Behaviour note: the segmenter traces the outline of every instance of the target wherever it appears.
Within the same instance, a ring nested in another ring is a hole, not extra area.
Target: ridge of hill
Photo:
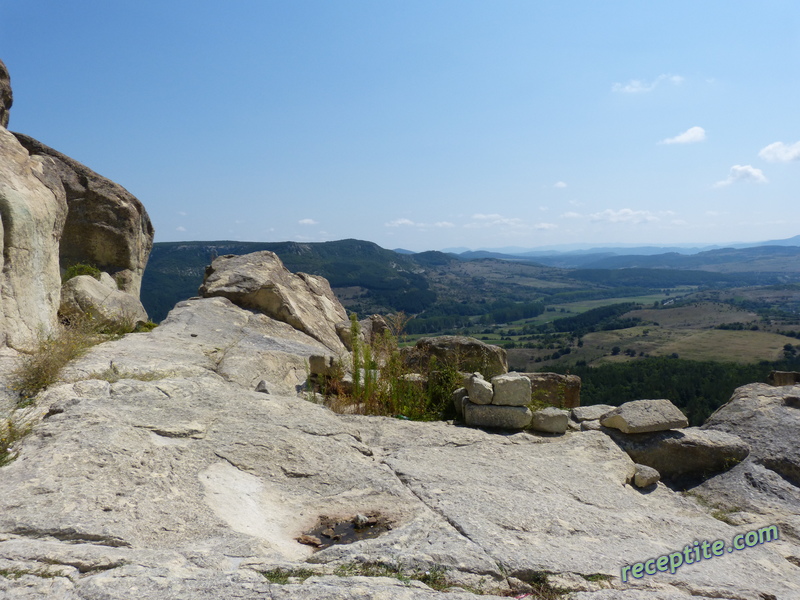
[[[432,318],[449,317],[447,327],[457,325],[451,318],[456,315],[479,315],[506,308],[514,303],[557,302],[645,295],[654,290],[679,286],[721,287],[763,285],[793,281],[799,266],[791,265],[795,250],[800,254],[800,248],[777,247],[743,250],[726,249],[704,253],[704,258],[678,257],[695,260],[696,269],[671,267],[668,261],[654,257],[629,257],[630,263],[620,262],[621,267],[565,269],[502,254],[470,253],[459,256],[436,251],[407,254],[385,249],[372,242],[348,239],[317,243],[209,241],[155,243],[142,284],[142,300],[151,318],[159,322],[177,302],[195,295],[208,265],[214,257],[227,254],[244,254],[264,250],[275,252],[289,269],[326,277],[346,308],[362,314],[400,311]],[[650,266],[635,266],[634,260],[650,259]],[[773,269],[759,268],[771,264]]]

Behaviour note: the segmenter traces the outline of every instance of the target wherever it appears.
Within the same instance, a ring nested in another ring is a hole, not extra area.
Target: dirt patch
[[[357,514],[350,518],[343,519],[321,516],[317,525],[312,529],[296,539],[299,543],[312,546],[318,549],[323,549],[338,544],[347,544],[362,540],[376,538],[392,529],[392,523],[385,517],[377,513],[368,513],[364,514]]]

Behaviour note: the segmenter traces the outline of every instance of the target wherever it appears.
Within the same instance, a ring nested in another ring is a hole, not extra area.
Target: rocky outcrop
[[[414,348],[404,350],[404,359],[407,365],[413,370],[426,370],[432,358],[436,358],[438,362],[452,365],[458,370],[469,373],[478,372],[488,379],[508,372],[507,358],[505,350],[497,346],[487,344],[477,339],[461,336],[441,336],[430,338],[422,338],[418,340]]]
[[[0,127],[7,128],[9,121],[9,114],[13,101],[13,97],[9,74],[5,65],[0,59]]]
[[[152,243],[154,232],[142,204],[121,187],[100,176],[81,164],[22,134],[12,134],[5,129],[12,97],[6,65],[0,64],[0,206],[2,257],[0,261],[0,343],[27,352],[36,346],[40,337],[50,335],[55,328],[61,297],[61,272],[76,263],[89,263],[112,275],[122,290],[131,296],[125,303],[136,303],[138,312],[144,313],[138,300],[141,277]]]
[[[141,280],[153,242],[154,231],[148,215],[140,201],[124,188],[100,175],[78,162],[28,136],[16,133],[16,137],[32,156],[46,157],[49,176],[59,180],[65,191],[68,209],[59,250],[60,262],[63,269],[78,263],[90,263],[113,276],[120,284],[122,290],[138,298],[141,286]]]
[[[800,385],[776,387],[765,384],[751,384],[737,389],[730,401],[713,413],[701,428],[708,432],[723,432],[739,436],[750,446],[750,454],[743,462],[728,472],[705,482],[693,490],[721,513],[729,523],[744,524],[766,518],[778,524],[786,537],[800,544],[800,450],[797,443],[797,433],[800,429]],[[793,555],[800,558],[800,552]]]
[[[541,432],[564,434],[568,427],[568,412],[554,407],[549,407],[533,412],[530,429]]]
[[[0,206],[2,255],[0,261],[0,341],[18,350],[33,349],[40,334],[48,335],[56,325],[56,315],[60,301],[59,245],[67,215],[66,195],[59,181],[52,177],[53,161],[47,157],[31,156],[5,128],[0,128]]]
[[[321,343],[335,354],[346,354],[347,350],[337,332],[337,324],[348,319],[346,312],[333,293],[328,282],[324,278],[302,273],[294,274],[287,270],[275,253],[263,251],[242,256],[227,255],[216,258],[207,269],[205,279],[198,293],[204,297],[225,297],[240,306],[258,311],[274,319],[288,324]]]

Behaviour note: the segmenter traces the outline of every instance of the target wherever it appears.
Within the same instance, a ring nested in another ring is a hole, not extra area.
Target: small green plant
[[[365,577],[391,577],[407,584],[413,580],[420,581],[433,589],[441,591],[449,587],[443,568],[438,565],[426,570],[420,568],[412,569],[407,569],[400,565],[389,564],[378,562],[367,562],[363,563],[349,563],[338,566],[334,572],[335,576],[346,577],[360,576]]]
[[[144,333],[149,332],[158,327],[158,324],[152,321],[148,320],[149,321],[138,323],[134,329],[132,333]]]
[[[99,281],[101,277],[101,270],[94,265],[86,263],[76,263],[67,268],[65,273],[62,278],[62,283],[63,283],[75,277],[83,275],[90,275]]]
[[[595,582],[610,581],[614,577],[606,574],[601,574],[597,574],[581,575],[586,581]]]
[[[10,463],[17,457],[17,453],[14,449],[14,445],[28,434],[31,430],[30,426],[24,427],[20,427],[11,419],[7,419],[0,420],[0,467]]]
[[[94,372],[85,377],[88,379],[94,379],[103,380],[111,383],[115,383],[121,380],[125,379],[143,381],[155,381],[163,379],[169,375],[155,372],[133,372],[122,370],[115,366],[112,362],[108,368],[100,372]]]
[[[569,590],[553,586],[548,580],[548,573],[544,572],[533,572],[526,576],[518,578],[533,587],[535,595],[534,597],[540,600],[558,600],[564,597],[569,591]]]
[[[283,585],[290,583],[291,578],[301,582],[315,574],[313,571],[306,569],[284,569],[279,568],[260,573],[271,583]]]
[[[9,568],[7,569],[0,569],[0,577],[11,579],[18,579],[25,575],[33,575],[42,578],[53,578],[58,577],[58,574],[46,570],[42,568],[38,569],[27,569]]]

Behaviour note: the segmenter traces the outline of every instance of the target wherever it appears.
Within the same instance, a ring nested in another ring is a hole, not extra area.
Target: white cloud
[[[539,223],[532,226],[537,230],[552,230],[557,228],[558,226],[554,224],[550,223]]]
[[[576,212],[572,211],[564,213],[561,215],[559,215],[563,218],[580,218],[583,216],[582,215]]]
[[[315,225],[319,224],[318,221],[309,218],[305,218],[298,221],[298,224],[303,225]]]
[[[414,226],[416,224],[409,219],[405,218],[401,218],[389,222],[384,224],[387,227]]]
[[[567,187],[567,185],[566,183],[562,181],[558,181],[552,186],[555,188],[557,188],[562,189]]]
[[[800,159],[800,142],[788,145],[781,142],[775,142],[762,149],[759,153],[759,157],[770,162],[788,162]]]
[[[674,85],[680,85],[684,80],[682,76],[662,74],[652,81],[648,82],[636,79],[632,80],[625,84],[617,83],[613,84],[612,89],[614,92],[625,93],[640,93],[651,92],[661,83],[665,81]]]
[[[443,221],[439,222],[435,222],[434,226],[440,228],[451,228],[456,227],[454,226],[456,225],[451,222],[447,221]]]
[[[487,227],[499,226],[512,227],[522,227],[523,223],[521,219],[517,218],[508,218],[496,213],[488,214],[477,213],[472,215],[472,218],[475,222],[464,225],[468,228]]]
[[[695,143],[703,141],[706,139],[706,132],[702,127],[696,126],[674,137],[665,139],[659,142],[659,144],[682,144]]]
[[[178,211],[178,213],[177,214],[181,216],[187,216],[188,213],[184,211]]]
[[[729,175],[727,179],[719,181],[713,187],[722,187],[730,185],[737,182],[767,183],[768,181],[761,170],[750,165],[735,165],[731,167]]]
[[[176,231],[183,232],[187,231],[185,227],[181,226],[178,226],[176,229]]]
[[[601,212],[590,215],[591,220],[596,221],[603,221],[613,223],[630,223],[634,224],[659,221],[660,217],[649,211],[639,210],[633,210],[628,208],[624,208],[616,211],[611,209],[607,209]]]

